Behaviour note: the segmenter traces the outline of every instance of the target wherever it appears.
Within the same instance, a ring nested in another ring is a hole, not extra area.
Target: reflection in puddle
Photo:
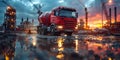
[[[32,38],[32,45],[35,46],[36,46],[37,42],[36,35],[33,35]]]
[[[3,34],[5,35],[1,35],[0,38],[0,60],[12,60],[14,56],[15,51],[15,47],[16,37],[18,37],[14,34]]]
[[[64,58],[64,54],[61,52],[59,52],[56,57],[56,58],[60,59]]]
[[[5,58],[6,60],[10,60],[8,56],[6,54]]]
[[[56,58],[61,59],[64,57],[63,50],[64,52],[63,42],[64,44],[64,39],[62,38],[58,38],[57,42],[58,46],[58,53],[56,57]]]
[[[79,51],[79,45],[78,36],[75,36],[75,40],[76,38],[75,43],[75,52],[78,53],[79,53],[78,49]]]
[[[75,35],[74,37],[72,36],[59,36],[56,38],[52,37],[48,38],[49,37],[45,38],[38,38],[38,37],[36,38],[37,35],[25,35],[27,36],[22,35],[24,36],[19,36],[19,38],[17,38],[16,44],[15,46],[18,47],[15,51],[17,54],[15,54],[15,56],[16,60],[19,60],[17,59],[21,58],[20,60],[24,59],[26,60],[26,57],[29,60],[32,58],[35,58],[31,60],[35,60],[41,60],[37,58],[37,59],[36,58],[37,55],[39,55],[39,53],[34,52],[37,51],[41,52],[46,51],[43,53],[49,53],[47,54],[51,57],[50,58],[56,58],[54,59],[50,59],[53,60],[72,60],[79,59],[77,60],[81,59],[79,57],[84,56],[83,58],[87,60],[91,60],[86,57],[90,54],[88,54],[90,49],[91,50],[95,52],[94,53],[98,55],[102,58],[103,54],[100,53],[104,53],[109,45],[109,44],[113,42],[117,39],[118,40],[120,40],[120,39],[117,38],[113,36],[83,36]],[[5,55],[8,53],[5,54],[4,52],[4,56],[6,60],[8,60],[13,59],[11,58],[13,57],[9,58],[9,55]],[[21,48],[20,47],[22,46],[26,46],[26,49],[28,46],[28,49],[26,50],[25,50]],[[38,46],[35,49],[30,47],[29,49],[29,44],[30,45],[32,45],[32,47],[35,46],[33,47]],[[17,45],[18,42],[22,43],[21,44]],[[11,43],[11,46],[15,47],[14,46],[14,42],[13,45]],[[109,60],[112,60],[111,56],[110,58],[109,56]],[[46,58],[47,55],[43,55]],[[4,41],[7,43],[8,40],[7,38],[7,41]],[[31,55],[30,57],[26,55]],[[108,44],[108,46],[104,45],[107,44]],[[14,55],[14,54],[15,53],[11,54]],[[23,53],[20,52],[22,51]],[[75,59],[70,59],[73,58]],[[9,44],[5,44],[7,45]],[[9,49],[8,47],[7,49]],[[77,55],[78,57],[76,57]],[[41,55],[43,54],[40,54]],[[49,60],[49,57],[48,59]]]
[[[80,41],[76,40],[75,41],[75,52],[78,53],[79,51],[77,50],[79,49],[78,42]]]

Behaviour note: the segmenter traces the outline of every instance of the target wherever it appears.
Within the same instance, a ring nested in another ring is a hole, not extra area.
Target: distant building
[[[111,26],[111,28],[116,28],[120,29],[119,26],[120,28],[120,22],[115,22],[117,23],[112,23]]]
[[[84,23],[83,19],[80,19],[79,26],[78,25],[79,30],[84,30]]]
[[[28,19],[25,21],[23,21],[23,18],[19,26],[18,27],[20,31],[23,31],[28,33],[29,32],[38,30],[37,29],[37,28],[38,27],[34,26],[33,21],[32,19],[32,22],[28,21]]]
[[[113,33],[119,33],[120,35],[120,22],[115,22],[117,23],[112,23],[111,26],[110,31]]]

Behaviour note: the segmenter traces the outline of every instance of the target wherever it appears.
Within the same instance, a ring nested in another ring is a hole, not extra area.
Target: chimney
[[[20,25],[21,24],[23,24],[24,19],[22,17]]]
[[[109,8],[109,21],[110,27],[112,22],[111,12],[111,8]]]
[[[27,23],[29,20],[27,16],[27,18]]]
[[[22,22],[25,20],[22,18],[21,21]]]
[[[117,7],[114,7],[114,12],[115,24],[117,21]]]
[[[34,19],[32,19],[32,24],[34,24]]]
[[[86,7],[85,9],[85,13],[86,25],[86,29],[88,26],[88,12]]]

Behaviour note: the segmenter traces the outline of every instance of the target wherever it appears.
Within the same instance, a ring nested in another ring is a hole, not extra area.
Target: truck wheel
[[[50,28],[50,35],[55,35],[55,25],[51,25]]]
[[[51,29],[50,35],[55,35],[55,30],[53,29]]]
[[[44,30],[42,30],[44,29],[40,30],[40,34],[43,35],[44,35]]]
[[[47,33],[47,29],[43,29],[39,32],[41,32],[41,35],[46,35]]]

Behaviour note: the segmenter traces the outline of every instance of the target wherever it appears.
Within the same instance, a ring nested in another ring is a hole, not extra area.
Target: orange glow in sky
[[[88,19],[88,24],[91,29],[97,28],[101,28],[102,26],[102,19],[101,14],[97,14],[93,16],[89,16]],[[105,25],[107,21],[105,17],[104,17],[103,21],[103,25]],[[80,15],[79,19],[83,19],[86,24],[85,20],[85,17],[83,16],[81,17]],[[117,22],[120,22],[120,17],[119,19],[120,15],[116,16],[118,17],[117,20]],[[114,15],[112,18],[112,23],[114,23]]]

